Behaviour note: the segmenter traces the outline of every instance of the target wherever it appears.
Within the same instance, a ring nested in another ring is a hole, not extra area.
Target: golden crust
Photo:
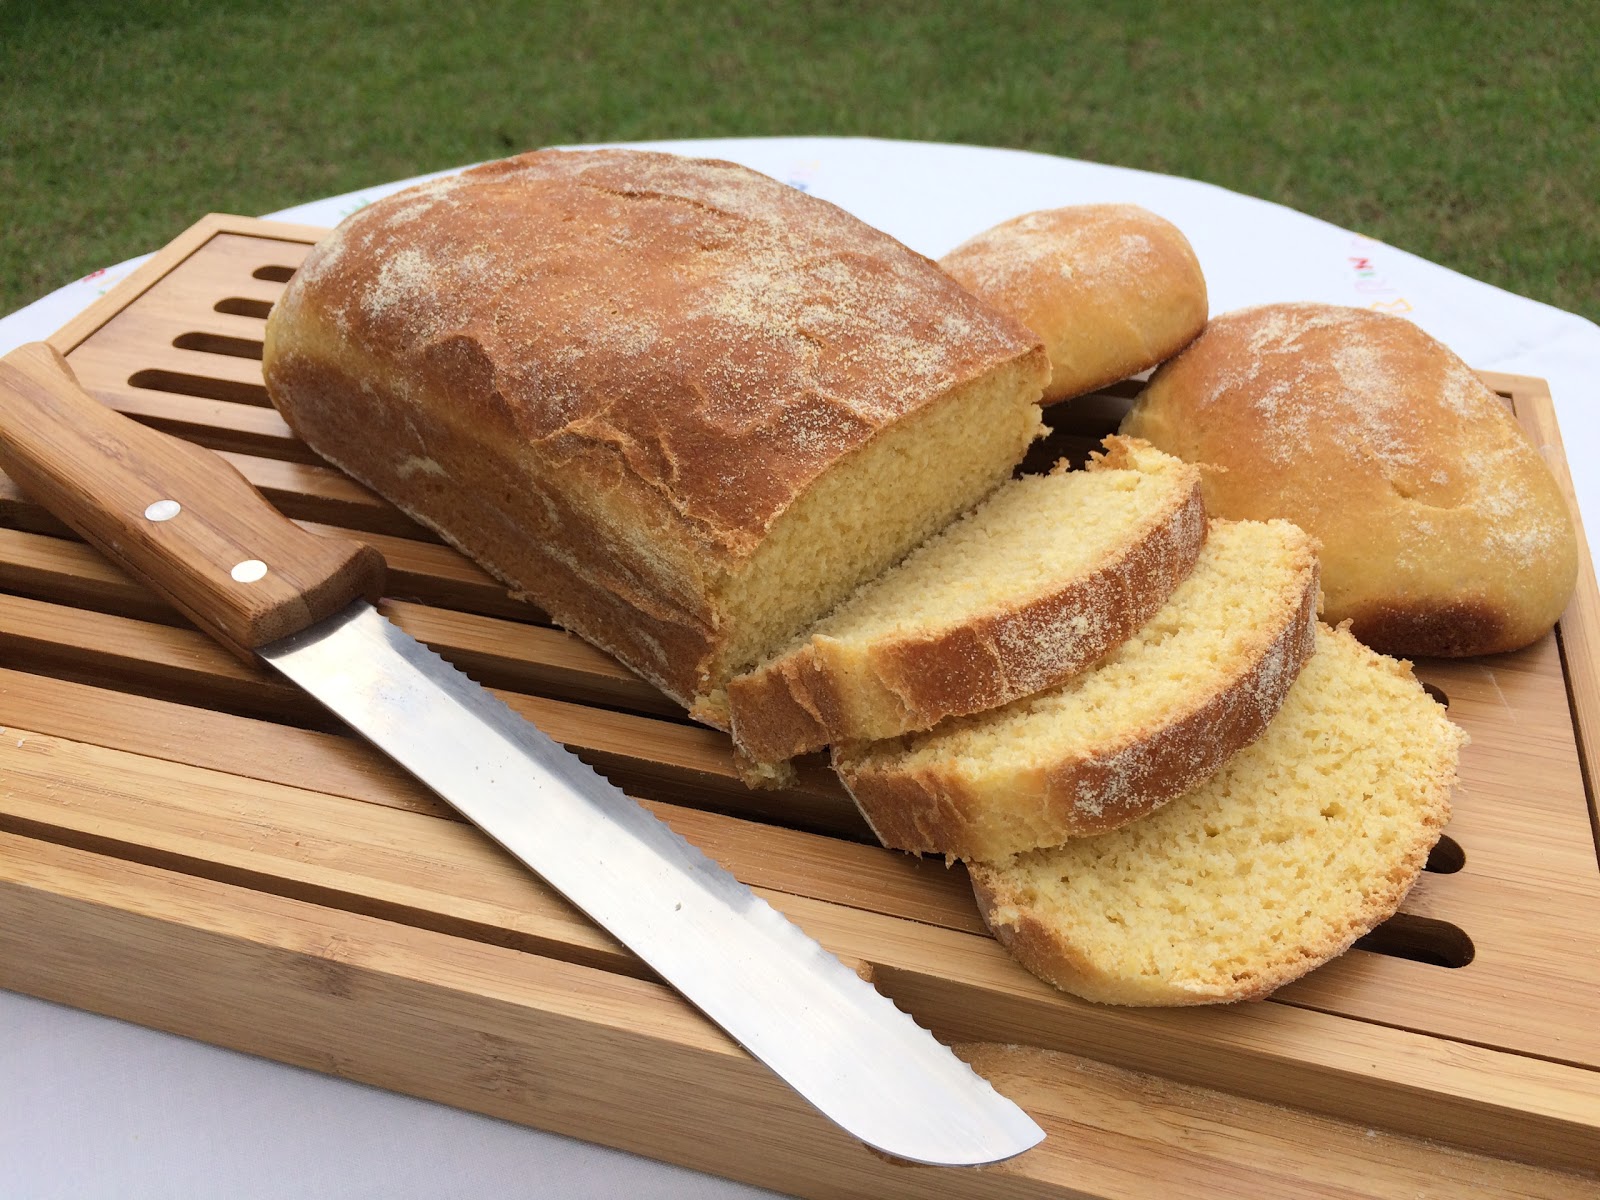
[[[1052,363],[1052,378],[1044,393],[1047,404],[1072,398],[1149,369],[1177,353],[1202,330],[1208,314],[1207,290],[1200,264],[1184,234],[1169,222],[1135,204],[1094,204],[1034,212],[1006,221],[963,243],[940,260],[940,265],[970,290],[1040,335]]]
[[[1026,875],[1007,862],[968,864],[979,909],[993,933],[1024,968],[1061,989],[1094,1002],[1123,1005],[1172,1006],[1259,1000],[1342,953],[1398,910],[1423,868],[1450,815],[1450,793],[1456,781],[1457,754],[1463,735],[1440,716],[1438,720],[1448,731],[1418,777],[1410,781],[1413,791],[1404,835],[1395,840],[1380,871],[1361,880],[1358,887],[1344,896],[1345,909],[1329,915],[1306,936],[1306,924],[1296,924],[1293,936],[1274,941],[1267,952],[1225,970],[1201,968],[1187,977],[1159,977],[1120,970],[1112,958],[1079,939],[1061,918],[1038,901]],[[1397,674],[1415,684],[1408,663],[1382,659],[1357,644],[1346,629],[1321,628],[1322,636],[1357,648],[1370,668]],[[1306,867],[1340,849],[1329,839],[1319,840],[1307,829]],[[1270,805],[1273,798],[1238,790],[1231,800],[1239,805]],[[1214,873],[1219,880],[1232,879],[1234,863],[1218,862]],[[1148,881],[1160,889],[1162,864],[1152,861]],[[1357,752],[1368,755],[1382,753],[1376,744],[1366,744]],[[1415,704],[1432,705],[1416,685]],[[1181,800],[1168,813],[1182,815]],[[1226,767],[1217,779],[1226,782]]]
[[[1153,615],[1192,568],[1203,545],[1207,528],[1198,475],[1185,472],[1162,508],[1151,511],[1139,533],[1093,571],[1051,591],[979,613],[961,624],[884,634],[857,654],[848,654],[832,639],[815,638],[757,669],[731,680],[728,691],[734,740],[754,760],[775,763],[838,741],[878,739],[930,728],[947,717],[984,711],[1060,683],[1124,641]],[[1133,469],[1129,440],[1113,437],[1090,464],[1089,470]],[[1066,628],[1084,631],[1071,637],[1059,636]]]
[[[1157,372],[1124,423],[1122,430],[1203,467],[1209,512],[1238,519],[1284,518],[1295,522],[1322,541],[1327,620],[1352,622],[1356,636],[1382,652],[1401,655],[1469,655],[1514,650],[1539,638],[1556,622],[1576,583],[1577,547],[1573,523],[1549,470],[1502,403],[1460,359],[1408,320],[1358,309],[1316,304],[1271,304],[1217,317],[1192,345]]]
[[[1024,389],[1043,358],[1032,335],[965,292],[927,260],[833,206],[734,164],[630,151],[538,151],[420,186],[358,211],[310,253],[270,318],[263,370],[275,405],[310,445],[548,608],[555,617],[689,705],[707,686],[707,669],[728,637],[720,596],[761,546],[775,522],[823,476],[909,417],[960,399],[972,382],[1010,371]]]
[[[1143,817],[1208,777],[1267,727],[1315,645],[1319,588],[1314,543],[1302,540],[1297,564],[1287,580],[1275,623],[1255,629],[1238,653],[1237,668],[1213,693],[1189,697],[1185,705],[1148,726],[1121,730],[1117,739],[996,780],[973,780],[947,759],[924,766],[907,765],[848,744],[834,747],[834,767],[881,842],[892,848],[984,861],[1115,829]]]

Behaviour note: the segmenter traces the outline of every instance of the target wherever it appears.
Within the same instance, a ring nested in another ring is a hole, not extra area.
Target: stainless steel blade
[[[261,649],[261,656],[366,736],[628,947],[721,1027],[843,1129],[882,1152],[927,1165],[976,1165],[1012,1157],[1043,1139],[1038,1125],[929,1034],[734,877],[481,687],[389,622],[360,600],[332,619]]]

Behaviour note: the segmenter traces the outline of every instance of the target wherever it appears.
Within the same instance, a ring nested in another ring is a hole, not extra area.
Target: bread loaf
[[[1047,403],[1068,399],[1146,370],[1172,356],[1200,332],[1208,315],[1207,291],[1200,265],[1186,237],[1171,222],[1131,204],[1092,204],[1030,213],[999,224],[955,248],[939,264],[971,291],[1036,332],[1043,339],[1053,370],[1044,394]]]
[[[1351,622],[1356,637],[1381,651],[1402,655],[1469,655],[1511,650],[1528,644],[1552,628],[1575,585],[1578,554],[1573,523],[1550,471],[1502,403],[1459,358],[1408,320],[1358,309],[1316,304],[1273,304],[1230,313],[1215,319],[1195,342],[1154,376],[1121,428],[1189,461],[1215,468],[1202,473],[1209,512],[1238,519],[1286,518],[1321,540],[1327,620]]]
[[[1194,569],[1151,620],[1093,667],[1058,686],[993,711],[947,721],[925,733],[834,748],[834,766],[881,842],[892,847],[984,861],[1101,832],[1135,821],[1202,780],[1265,729],[1311,649],[1318,592],[1314,542],[1289,523],[1214,522]]]
[[[1333,957],[1395,912],[1422,869],[1449,815],[1449,796],[1465,736],[1416,682],[1407,664],[1376,655],[1348,634],[1321,627],[1316,648],[1267,731],[1207,781],[1148,818],[1107,834],[970,868],[979,906],[992,930],[1025,967],[1056,986],[1095,1002],[1137,1005],[1188,1005],[1260,998]]]
[[[845,604],[759,667],[730,681],[728,692],[734,741],[753,760],[772,763],[842,740],[879,739],[932,726],[946,717],[987,710],[1058,683],[1123,641],[1155,613],[1194,564],[1206,534],[1196,469],[1130,439],[1109,438],[1086,470],[1023,477],[1004,486],[974,511],[921,547],[899,566],[863,586]]]
[[[392,196],[356,213],[310,253],[269,318],[263,367],[273,403],[307,443],[706,720],[726,725],[723,685],[998,486],[1042,427],[1037,402],[1048,368],[1035,336],[967,293],[929,262],[834,206],[734,164],[631,151],[539,152],[496,162]]]

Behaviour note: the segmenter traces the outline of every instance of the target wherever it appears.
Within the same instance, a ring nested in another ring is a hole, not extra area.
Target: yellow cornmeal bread
[[[262,367],[271,399],[298,437],[546,610],[712,724],[727,725],[722,687],[1004,483],[1042,426],[1037,401],[1049,367],[1033,334],[972,296],[926,259],[832,205],[738,165],[636,150],[534,151],[416,186],[358,211],[310,252],[269,316]]]
[[[1117,827],[1141,817],[1199,782],[1266,727],[1313,646],[1318,591],[1315,543],[1291,523],[1214,521],[1194,569],[1151,620],[1094,666],[1058,686],[989,712],[951,719],[924,733],[834,747],[834,766],[879,838],[888,846],[961,858],[992,859]]]
[[[984,711],[1053,685],[1085,667],[1132,634],[1159,609],[1196,560],[1207,533],[1197,470],[1140,442],[1112,437],[1085,470],[1019,478],[875,580],[777,656],[728,684],[732,734],[741,751],[758,762],[777,762],[839,740],[877,739],[932,726],[946,717]]]
[[[1414,679],[1408,664],[1376,654],[1342,630],[1320,627],[1314,653],[1267,731],[1206,782],[1146,819],[1110,833],[970,868],[979,906],[992,930],[1024,967],[1058,987],[1092,1001],[1133,1005],[1184,1005],[1258,999],[1340,953],[1395,911],[1418,876],[1447,819],[1463,734]]]

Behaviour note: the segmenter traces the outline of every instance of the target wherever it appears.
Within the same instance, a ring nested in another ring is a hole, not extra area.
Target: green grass
[[[1271,199],[1380,238],[1504,287],[1600,320],[1600,5],[1504,3],[939,3],[692,4],[672,2],[472,5],[435,2],[96,3],[89,0],[0,0],[0,313],[95,268],[156,247],[208,210],[256,213],[412,174],[551,143],[739,135],[856,134],[1019,147],[1188,176]]]

